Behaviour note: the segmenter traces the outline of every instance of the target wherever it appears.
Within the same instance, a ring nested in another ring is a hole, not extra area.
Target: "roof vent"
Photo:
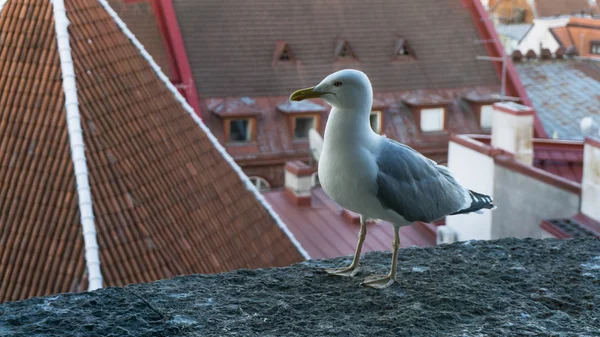
[[[351,61],[357,61],[358,59],[350,46],[350,45],[346,40],[338,38],[336,41],[334,53],[334,58],[338,61],[348,60]]]
[[[538,58],[537,57],[537,55],[531,48],[526,54],[525,56],[527,60],[530,60]]]
[[[408,58],[410,59],[414,59],[415,55],[413,51],[409,45],[406,39],[402,38],[398,38],[395,40],[394,47],[392,57],[393,60],[403,60]]]
[[[513,62],[521,62],[523,58],[523,54],[518,50],[515,50],[512,54],[512,58]]]
[[[552,58],[552,52],[547,48],[542,48],[540,54],[540,58],[543,60],[551,60]]]
[[[568,47],[565,52],[565,55],[569,57],[579,56],[579,54],[575,46],[573,45],[572,45]]]
[[[275,45],[275,49],[273,55],[273,59],[272,63],[275,64],[282,62],[285,63],[294,63],[296,59],[289,46],[286,42],[282,40],[278,40]]]
[[[563,46],[560,46],[555,52],[555,56],[557,59],[561,59],[564,58],[566,50]]]

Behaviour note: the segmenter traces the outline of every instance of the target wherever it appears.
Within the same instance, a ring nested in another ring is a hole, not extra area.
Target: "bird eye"
[[[338,81],[337,81],[332,84],[336,87],[340,87],[342,84],[342,82]]]

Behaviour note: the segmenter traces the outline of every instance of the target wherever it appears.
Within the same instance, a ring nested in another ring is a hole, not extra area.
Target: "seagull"
[[[332,107],[325,129],[322,152],[319,159],[318,174],[321,186],[327,195],[341,206],[360,215],[360,228],[357,246],[352,263],[346,268],[326,269],[329,275],[354,277],[358,271],[361,248],[367,233],[366,222],[377,219],[387,221],[394,226],[393,253],[390,274],[369,276],[360,284],[378,289],[387,288],[396,281],[398,252],[400,244],[399,229],[416,221],[431,222],[449,215],[475,213],[482,213],[483,209],[495,209],[492,198],[463,187],[445,166],[440,165],[408,146],[379,135],[372,130],[369,120],[373,98],[372,86],[367,76],[359,70],[345,69],[329,75],[316,86],[296,91],[289,97],[292,102],[320,97]]]

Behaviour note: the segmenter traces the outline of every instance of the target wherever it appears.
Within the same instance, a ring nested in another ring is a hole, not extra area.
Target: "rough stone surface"
[[[366,274],[388,272],[391,253],[368,253],[362,260],[363,271],[355,278],[329,277],[320,270],[325,267],[341,266],[349,262],[349,257],[322,261],[311,261],[280,269],[244,270],[215,275],[197,275],[119,288],[110,288],[88,293],[59,295],[0,305],[0,336],[331,336],[600,336],[600,240],[589,239],[555,240],[504,239],[493,241],[472,241],[429,248],[409,248],[401,250],[399,261],[399,282],[390,288],[380,291],[358,286]]]

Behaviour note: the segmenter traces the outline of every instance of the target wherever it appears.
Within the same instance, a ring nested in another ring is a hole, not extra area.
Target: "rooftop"
[[[565,141],[549,139],[533,139],[533,149],[534,153],[533,160],[533,168],[531,172],[538,172],[542,171],[557,177],[562,180],[569,181],[571,186],[580,186],[583,175],[583,169],[584,143],[579,141]],[[479,151],[493,152],[494,150],[490,145],[492,137],[484,135],[462,135],[454,137],[455,140],[459,138],[467,138],[476,141],[478,144]],[[504,153],[497,153],[504,157]]]
[[[301,207],[292,203],[286,198],[284,190],[272,190],[264,193],[265,199],[272,205],[274,210],[278,213],[299,242],[312,258],[318,259],[349,255],[354,253],[356,246],[357,238],[360,227],[358,214],[354,214],[343,209],[328,197],[319,186],[312,189],[310,206]],[[400,232],[401,238],[401,247],[420,246],[432,246],[436,244],[436,232],[435,225],[422,223],[415,224],[401,228]],[[364,243],[363,252],[390,250],[394,235],[392,225],[383,221],[372,223],[367,225],[368,234]]]
[[[375,93],[375,100],[373,110],[381,111],[381,134],[409,145],[435,160],[446,161],[447,143],[451,133],[466,133],[489,134],[490,130],[482,127],[479,122],[479,106],[491,103],[498,100],[499,86],[493,85],[483,87],[430,90],[426,89]],[[205,119],[215,135],[226,147],[228,152],[238,161],[262,159],[305,156],[309,155],[309,141],[294,139],[285,115],[296,114],[313,113],[320,116],[316,130],[323,134],[330,107],[320,99],[306,104],[289,104],[289,96],[278,96],[276,97],[242,97],[212,98],[205,101],[208,107],[208,112],[214,114],[213,118]],[[243,115],[241,107],[245,106],[242,100],[252,100],[252,111],[258,111],[255,142],[228,144],[225,138],[224,117],[223,111],[227,109],[234,110],[229,115]],[[444,107],[446,111],[446,121],[445,130],[438,132],[422,132],[419,126],[418,107]]]
[[[534,24],[528,23],[524,24],[500,24],[496,25],[496,29],[498,34],[506,36],[519,41],[524,37]]]
[[[579,56],[599,58],[598,52],[593,52],[593,44],[600,40],[600,18],[580,17],[571,17],[568,23],[563,27],[559,27],[551,28],[551,31],[559,44],[565,48],[574,48],[578,52]]]
[[[571,58],[562,60],[534,60],[515,63],[516,68],[537,113],[542,122],[547,133],[552,136],[555,132],[559,139],[583,140],[584,136],[579,125],[581,119],[587,116],[591,116],[600,124],[600,66],[600,62],[596,61],[576,59]]]
[[[231,0],[175,0],[174,6],[198,92],[204,97],[287,96],[297,89],[315,85],[331,72],[344,68],[358,68],[370,75],[375,92],[389,92],[422,88],[433,89],[459,88],[495,85],[500,82],[491,62],[474,62],[476,55],[487,55],[485,45],[473,42],[480,38],[469,11],[462,0],[439,1],[435,0],[422,0],[416,4],[411,0],[335,1],[306,0],[301,3],[291,0],[242,2]],[[289,45],[294,56],[293,60],[273,64],[273,53],[281,40]],[[345,41],[357,57],[356,61],[335,61],[336,41]],[[404,39],[416,57],[416,61],[409,57],[403,60],[394,60],[394,48],[398,39]]]
[[[598,13],[598,5],[592,5],[589,0],[567,0],[569,1],[561,0],[534,0],[534,12],[536,13],[536,17],[547,17],[564,15],[581,14],[582,12],[587,14],[591,12]]]
[[[0,196],[0,302],[68,291],[80,291],[86,288],[87,277],[81,221],[92,217],[99,247],[100,265],[106,287],[151,281],[183,274],[220,272],[235,269],[281,266],[304,260],[300,250],[282,224],[250,182],[156,66],[124,25],[114,17],[104,1],[65,1],[69,35],[61,37],[61,52],[70,54],[72,61],[59,57],[56,26],[66,23],[54,17],[52,0],[9,0],[1,10],[2,44],[0,99],[1,122],[0,127],[0,181],[4,187]],[[78,141],[66,124],[73,106],[78,106],[77,121],[84,128],[79,140],[85,144],[85,152],[76,158],[69,144]],[[77,90],[63,88],[63,78],[74,79]],[[84,160],[89,181],[75,171]],[[93,205],[94,213],[83,218],[82,205]],[[74,64],[74,76],[66,73],[63,63]],[[77,193],[89,190],[91,202]],[[71,100],[65,109],[65,91]]]
[[[492,241],[470,241],[427,248],[400,249],[398,282],[383,292],[358,286],[365,276],[375,272],[381,273],[389,269],[391,253],[368,253],[363,257],[361,273],[355,278],[328,277],[321,268],[345,265],[351,257],[309,261],[284,268],[255,270],[240,270],[224,274],[186,276],[152,283],[105,289],[87,293],[57,295],[0,305],[0,336],[40,335],[81,336],[191,336],[368,336],[383,335],[406,336],[470,336],[487,335],[502,336],[525,335],[586,336],[597,335],[600,325],[600,240],[587,238],[564,240],[507,239]]]

